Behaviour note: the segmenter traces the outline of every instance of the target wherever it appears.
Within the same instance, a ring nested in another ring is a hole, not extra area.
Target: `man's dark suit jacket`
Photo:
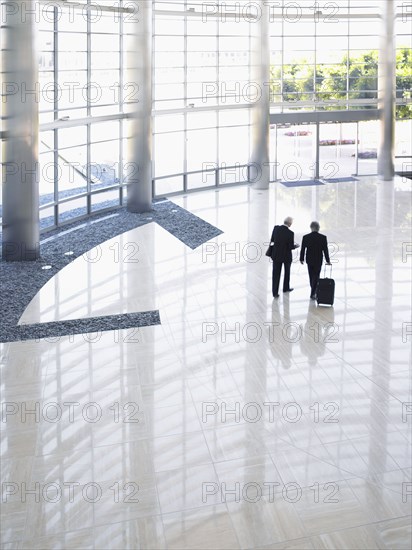
[[[327,241],[327,237],[315,231],[310,233],[303,236],[301,248],[300,253],[300,261],[303,261],[305,256],[305,250],[306,252],[306,263],[309,265],[316,265],[321,266],[323,259],[323,253],[325,256],[326,262],[330,263]]]
[[[281,263],[283,262],[290,263],[292,262],[292,251],[295,247],[294,242],[294,234],[287,226],[283,225],[279,225],[274,227],[272,234],[271,241],[274,243],[272,253],[272,261]]]

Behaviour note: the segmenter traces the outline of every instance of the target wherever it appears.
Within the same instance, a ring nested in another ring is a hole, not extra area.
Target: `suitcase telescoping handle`
[[[327,264],[325,262],[324,269],[324,278],[326,278],[326,268]],[[332,278],[332,264],[330,264],[330,278]]]

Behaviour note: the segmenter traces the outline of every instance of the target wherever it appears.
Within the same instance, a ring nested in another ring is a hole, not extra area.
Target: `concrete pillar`
[[[128,54],[130,58],[128,64],[130,68],[124,82],[138,86],[138,101],[126,107],[131,117],[132,133],[127,154],[127,162],[129,166],[127,181],[127,211],[139,213],[150,211],[152,207],[152,2],[145,0],[134,0],[127,5],[134,5],[135,13],[133,20],[125,21],[125,32],[130,32],[128,28],[130,26],[133,33],[133,43]]]
[[[249,179],[255,189],[268,189],[270,180],[269,151],[270,111],[270,91],[269,87],[270,77],[269,19],[269,2],[259,0],[259,5],[261,17],[252,23],[251,44],[251,81],[259,86],[260,97],[253,105],[251,115],[251,154],[249,172]]]
[[[394,148],[395,114],[395,103],[396,63],[394,27],[395,23],[396,4],[396,0],[382,0],[381,5],[382,5],[381,14],[382,18],[381,29],[381,40],[379,58],[379,102],[381,126],[380,142],[378,156],[378,174],[385,180],[391,180],[394,176]]]
[[[39,179],[38,146],[39,119],[38,114],[39,100],[38,61],[34,46],[35,18],[35,0],[23,2],[15,0],[1,0],[2,46],[2,113],[4,137],[2,147],[3,172],[2,176],[3,218],[3,239],[2,246],[3,258],[8,261],[23,261],[34,260],[39,257]]]

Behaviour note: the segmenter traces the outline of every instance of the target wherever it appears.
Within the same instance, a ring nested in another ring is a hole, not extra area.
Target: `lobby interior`
[[[190,0],[37,2],[34,12],[22,12],[21,2],[2,0],[2,127],[1,392],[1,549],[133,549],[400,550],[412,547],[411,504],[412,500],[411,265],[412,60],[411,5],[393,1],[338,0],[313,7],[313,2],[195,2]],[[271,298],[272,264],[265,254],[273,227],[288,216],[293,216],[294,241],[299,243],[315,219],[328,239],[332,267],[321,271],[337,284],[332,308],[311,301],[307,269],[294,250],[291,272],[292,292]]]

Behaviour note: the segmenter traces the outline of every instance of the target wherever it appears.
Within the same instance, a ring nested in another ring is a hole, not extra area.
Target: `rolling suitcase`
[[[326,271],[326,266],[325,264],[324,278],[320,278],[318,282],[317,289],[317,305],[328,305],[332,306],[334,302],[335,287],[335,283],[334,279],[325,277]],[[332,275],[332,265],[331,268],[330,275]]]

